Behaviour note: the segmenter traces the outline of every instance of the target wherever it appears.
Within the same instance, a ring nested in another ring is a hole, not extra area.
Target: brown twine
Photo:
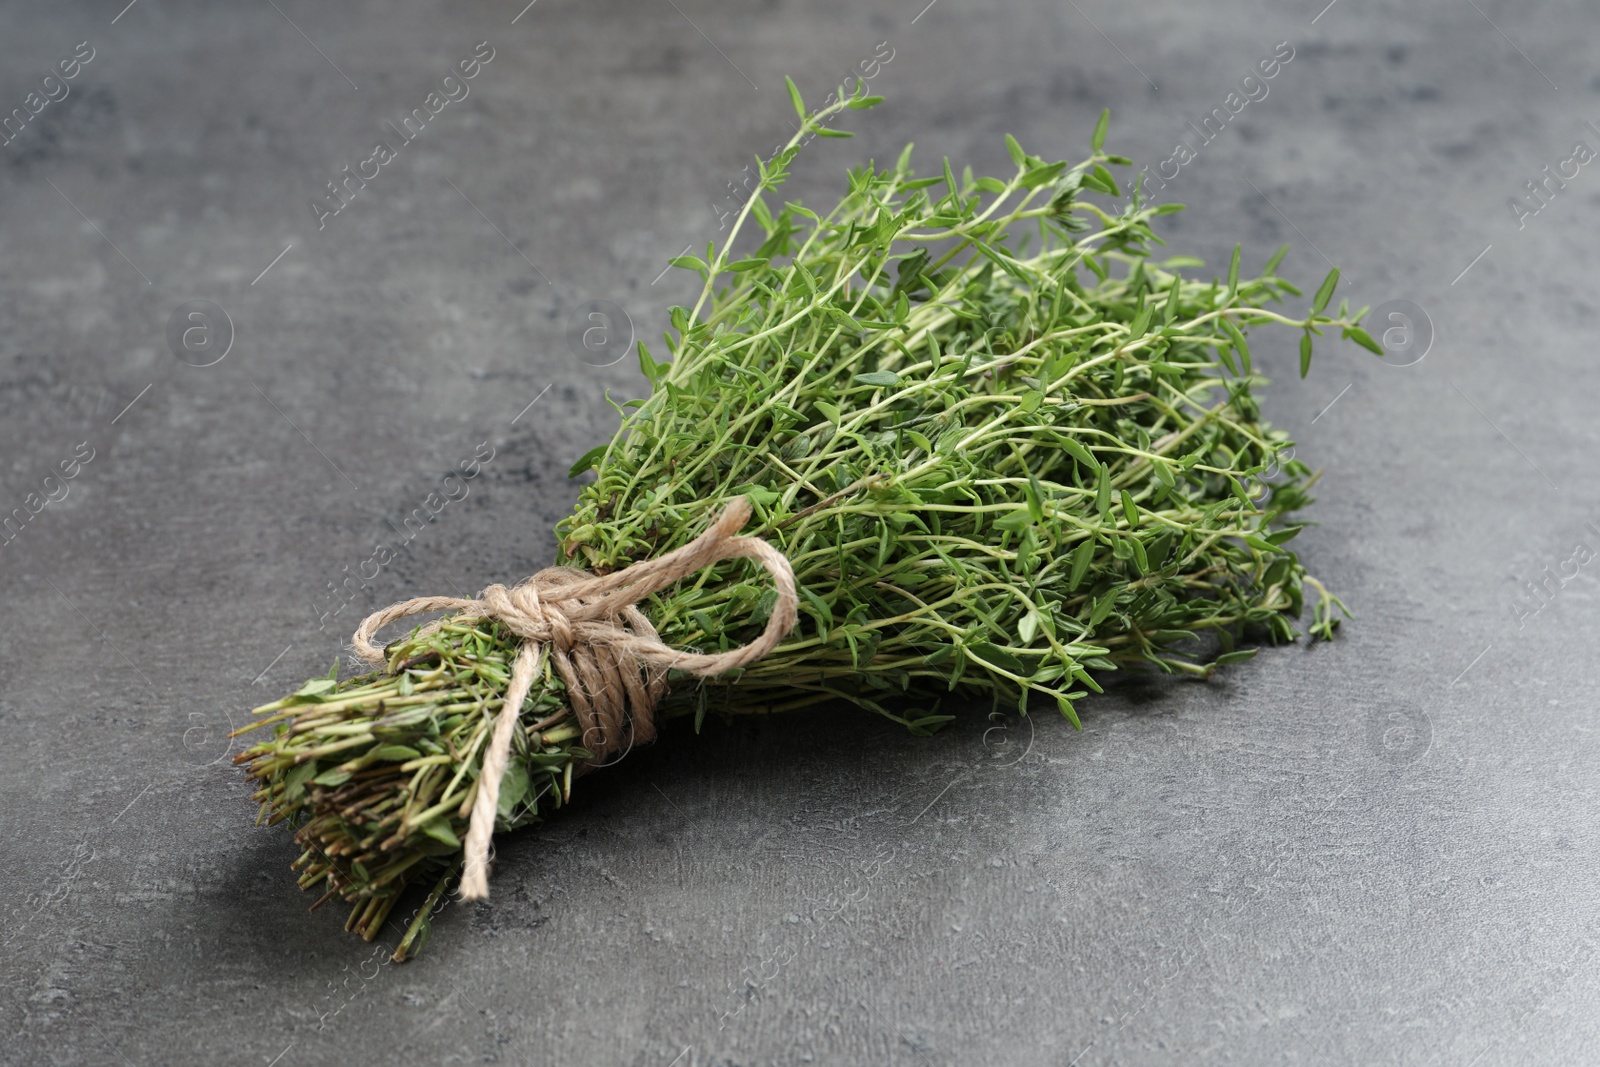
[[[728,505],[713,525],[693,541],[665,555],[598,577],[573,568],[548,568],[512,587],[491,584],[478,599],[423,597],[391,605],[366,617],[352,638],[356,653],[375,665],[385,662],[385,652],[372,638],[384,625],[412,615],[442,610],[456,611],[455,617],[495,619],[522,639],[504,701],[484,756],[467,835],[461,895],[465,899],[486,899],[488,858],[502,777],[508,765],[514,726],[538,671],[540,654],[549,654],[566,687],[571,707],[583,729],[583,743],[597,763],[626,744],[651,741],[655,735],[654,708],[666,689],[666,670],[675,669],[698,676],[714,676],[746,665],[768,654],[796,623],[797,595],[792,568],[783,554],[763,539],[735,535],[751,517],[749,502],[741,496]],[[736,558],[755,559],[771,574],[779,597],[762,634],[741,648],[711,655],[675,650],[664,644],[636,603],[718,561]],[[421,634],[433,633],[447,620],[441,619],[422,628]]]

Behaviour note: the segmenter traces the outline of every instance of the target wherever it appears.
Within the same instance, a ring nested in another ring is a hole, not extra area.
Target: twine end
[[[463,873],[462,880],[458,890],[459,899],[466,901],[479,901],[488,899],[488,888],[486,875],[482,865],[469,864],[467,869]]]
[[[752,514],[752,507],[747,497],[741,496],[732,499],[714,524],[712,533],[719,538],[725,538],[734,534],[747,524]]]

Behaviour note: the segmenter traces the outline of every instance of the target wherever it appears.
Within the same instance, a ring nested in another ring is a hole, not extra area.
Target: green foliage
[[[1151,258],[1153,217],[1170,212],[1134,201],[1114,215],[1084,194],[1117,194],[1101,117],[1087,161],[1045,163],[1006,138],[1016,170],[1009,178],[913,174],[909,147],[894,166],[851,170],[847,195],[824,217],[797,203],[769,206],[793,151],[779,153],[721,249],[675,261],[705,279],[694,308],[670,310],[669,362],[639,354],[650,389],[611,442],[573,467],[596,475],[558,530],[564,561],[601,573],[665,553],[697,536],[732,494],[749,496],[756,515],[748,532],[772,541],[792,562],[801,591],[801,622],[773,653],[730,678],[676,678],[658,717],[792,710],[823,701],[846,700],[923,734],[945,722],[929,705],[951,690],[1027,706],[1032,693],[1078,724],[1074,701],[1097,686],[1091,673],[1137,664],[1197,676],[1249,656],[1234,645],[1250,631],[1271,642],[1293,639],[1307,583],[1317,595],[1313,632],[1330,637],[1341,605],[1304,572],[1280,520],[1309,502],[1310,469],[1279,455],[1291,442],[1260,419],[1247,330],[1274,322],[1303,330],[1305,363],[1316,327],[1332,323],[1360,343],[1354,319],[1323,317],[1338,277],[1330,273],[1304,320],[1268,310],[1296,288],[1275,275],[1281,252],[1257,278],[1242,277],[1237,249],[1224,280],[1188,277],[1196,260]],[[245,753],[266,820],[290,822],[304,847],[302,882],[355,903],[352,925],[371,937],[406,881],[448,874],[464,835],[484,739],[507,679],[515,642],[490,622],[461,621],[391,647],[391,669],[258,708],[276,735]],[[712,651],[749,641],[770,613],[773,594],[754,565],[732,560],[640,604],[668,645]],[[547,670],[526,704],[499,828],[512,829],[563,803],[585,759],[558,678]],[[791,99],[804,120],[790,147],[851,99],[807,116],[791,82]]]

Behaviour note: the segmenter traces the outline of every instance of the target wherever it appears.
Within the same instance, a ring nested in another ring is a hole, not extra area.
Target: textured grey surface
[[[1600,542],[1594,288],[1600,176],[1587,167],[1520,231],[1506,200],[1581,139],[1600,147],[1600,71],[1591,4],[1448,2],[1145,3],[778,3],[474,3],[53,4],[8,3],[0,46],[0,108],[20,107],[51,65],[88,39],[95,58],[0,156],[0,511],[19,507],[83,441],[94,457],[0,552],[0,1062],[29,1063],[1032,1064],[1594,1063],[1600,1042],[1595,583],[1589,567],[1518,625],[1518,584]],[[1174,248],[1219,263],[1238,239],[1253,263],[1292,240],[1289,274],[1311,285],[1336,261],[1355,304],[1411,299],[1438,334],[1427,359],[1402,369],[1330,344],[1302,384],[1287,335],[1256,346],[1276,380],[1265,408],[1326,474],[1304,555],[1358,615],[1336,644],[1273,650],[1205,684],[1125,680],[1087,705],[1081,734],[1054,718],[986,733],[981,714],[929,742],[844,711],[674,735],[594,780],[565,817],[501,843],[492,904],[446,911],[421,962],[390,967],[293,888],[287,835],[253,829],[244,783],[203,744],[231,716],[326,668],[361,612],[413,593],[475,589],[550,561],[550,527],[574,499],[565,467],[615,426],[604,396],[641,392],[632,360],[595,368],[569,350],[568,319],[589,299],[620,303],[647,339],[689,290],[665,260],[714,236],[725,181],[787,132],[786,72],[813,97],[883,40],[895,51],[872,84],[889,103],[854,118],[857,140],[815,143],[798,165],[791,192],[831,203],[846,166],[917,140],[921,158],[1001,168],[1006,131],[1043,156],[1079,158],[1100,107],[1114,107],[1113,148],[1154,164],[1280,40],[1296,51],[1269,89],[1181,171],[1168,197],[1193,205],[1164,230]],[[320,233],[307,204],[486,39],[496,52],[471,87]],[[341,613],[324,619],[326,584],[350,572],[483,441],[496,451],[482,475]],[[188,299],[224,306],[237,336],[221,364],[196,369],[168,352],[166,321]]]

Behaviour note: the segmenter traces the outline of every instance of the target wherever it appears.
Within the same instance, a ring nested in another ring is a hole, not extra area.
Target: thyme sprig
[[[1036,159],[1006,137],[1015,170],[1008,178],[913,174],[910,145],[892,166],[852,169],[847,193],[827,216],[773,198],[802,141],[841,109],[872,107],[862,88],[809,115],[790,85],[802,126],[782,153],[759,165],[759,184],[721,247],[673,261],[703,279],[694,306],[670,309],[666,362],[638,346],[649,397],[623,405],[620,432],[571,468],[596,475],[558,529],[561,559],[601,574],[686,544],[730,496],[747,495],[757,512],[750,528],[790,558],[802,592],[801,623],[772,654],[730,677],[677,679],[657,718],[788,711],[825,701],[848,701],[923,735],[949,721],[940,694],[985,695],[1022,713],[1044,701],[1078,726],[1077,700],[1100,687],[1094,674],[1136,664],[1198,677],[1255,654],[1239,638],[1290,641],[1310,587],[1313,636],[1331,637],[1343,609],[1286,546],[1301,528],[1285,520],[1310,502],[1311,469],[1281,454],[1292,442],[1261,419],[1249,333],[1271,323],[1301,330],[1301,374],[1325,328],[1379,352],[1345,305],[1326,313],[1339,275],[1331,272],[1299,319],[1268,308],[1301,292],[1276,274],[1283,249],[1254,277],[1243,277],[1238,247],[1223,279],[1189,277],[1198,260],[1153,257],[1153,219],[1181,208],[1146,205],[1138,187],[1115,214],[1091,196],[1120,197],[1102,114],[1088,159],[1073,165]],[[291,824],[302,847],[300,883],[353,904],[349,927],[372,939],[407,883],[432,878],[437,895],[459,854],[488,729],[503,697],[517,640],[491,621],[460,619],[390,645],[387,670],[341,681],[335,672],[256,712],[274,736],[243,753],[265,821]],[[528,824],[566,803],[588,760],[559,678],[547,665],[521,713],[512,766],[500,793],[500,831]],[[765,623],[775,596],[750,564],[729,561],[640,605],[668,644],[710,652],[743,644]],[[426,922],[413,924],[397,956],[415,953]]]

